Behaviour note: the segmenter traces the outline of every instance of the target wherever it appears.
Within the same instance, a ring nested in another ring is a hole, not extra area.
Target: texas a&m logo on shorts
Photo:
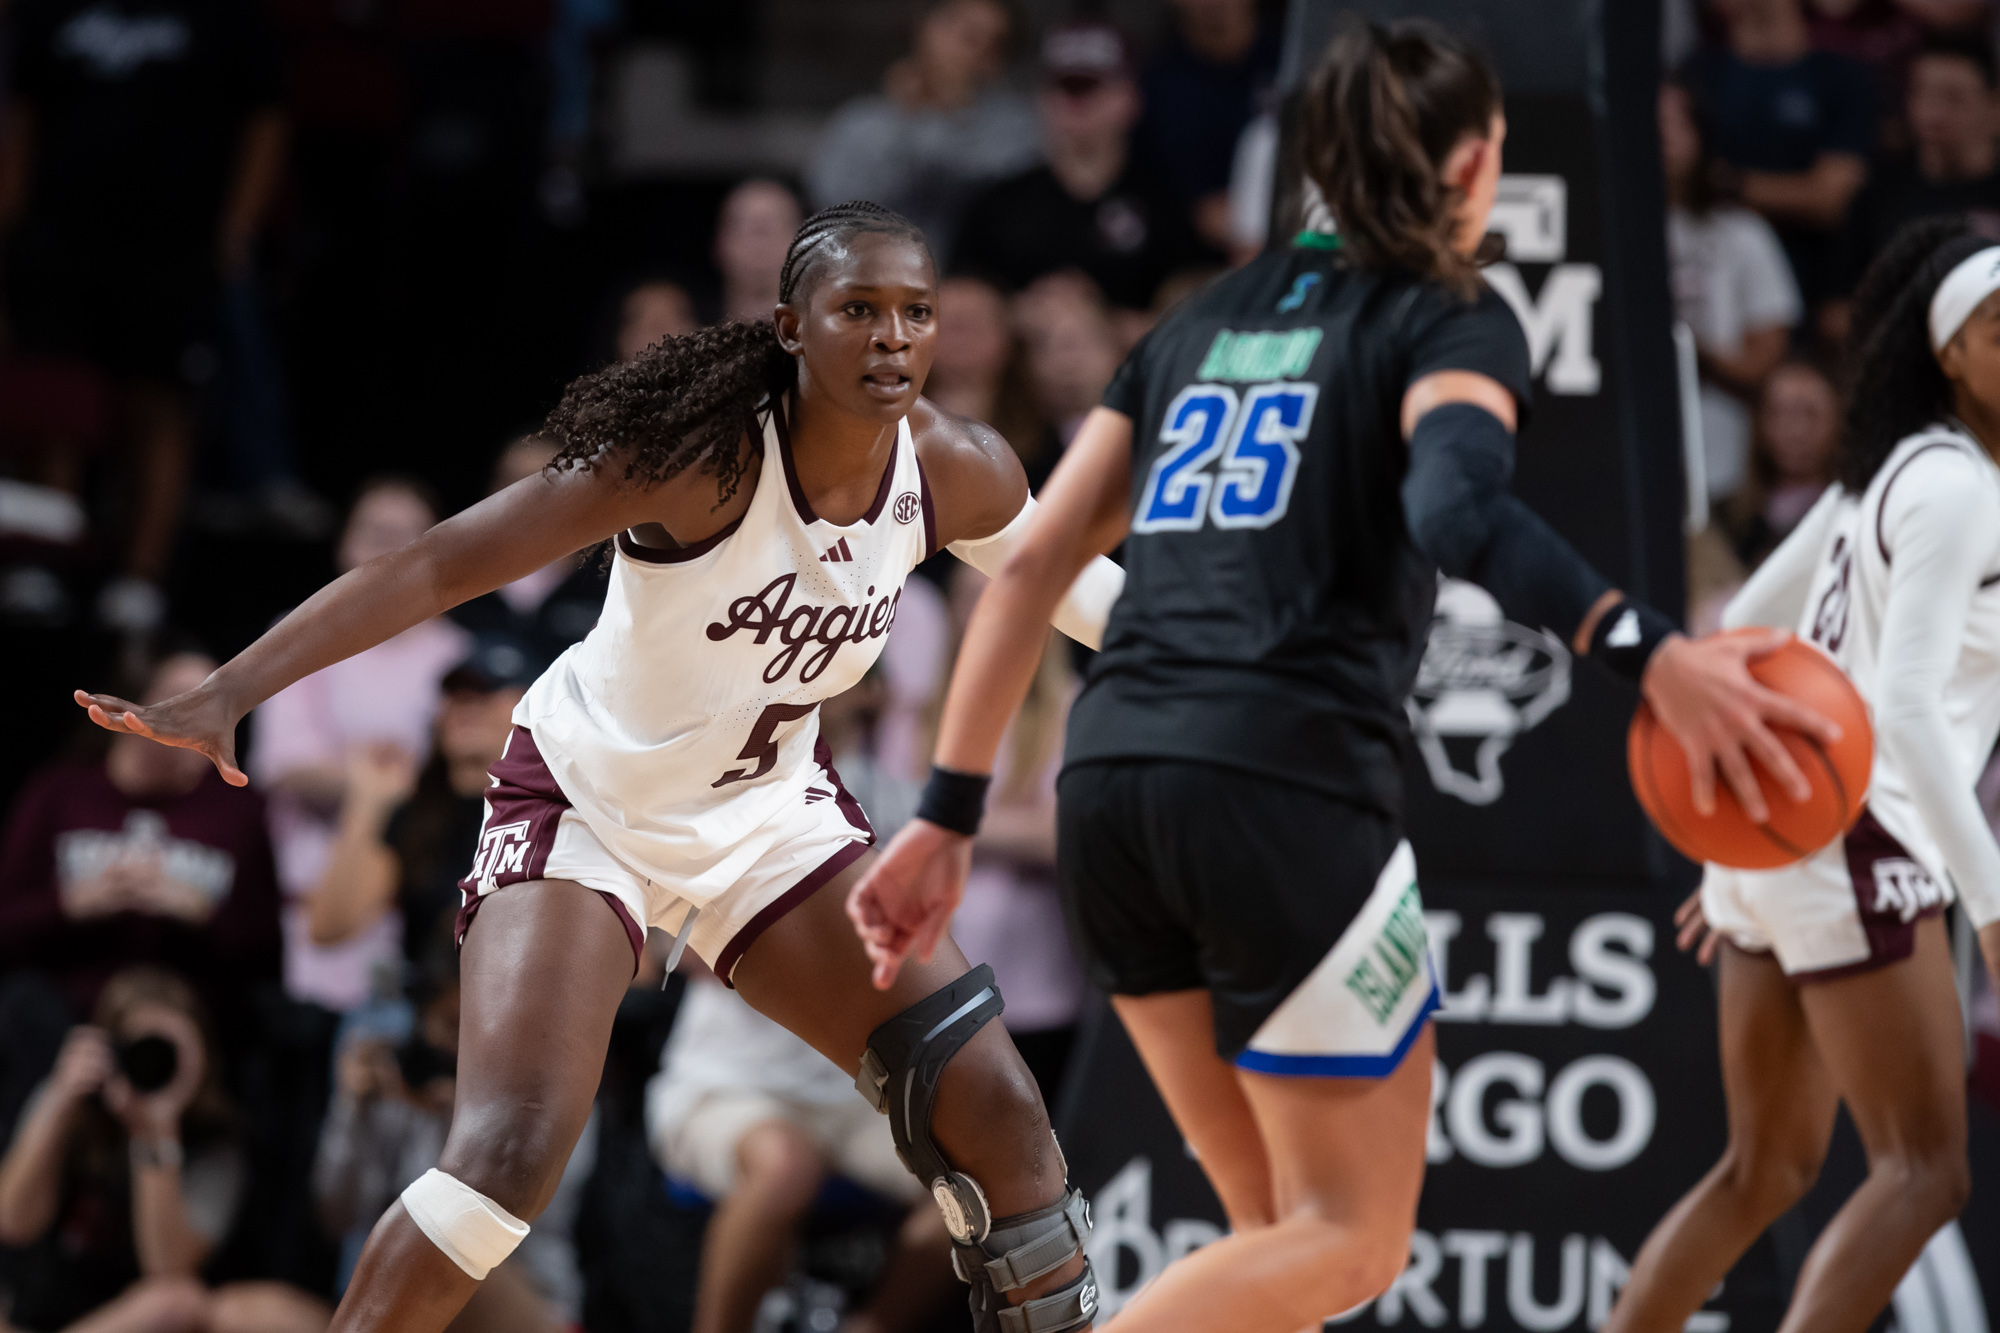
[[[529,834],[530,822],[525,820],[496,826],[489,826],[482,830],[479,846],[469,879],[478,883],[489,883],[504,875],[522,875],[526,873],[526,863],[531,844]]]

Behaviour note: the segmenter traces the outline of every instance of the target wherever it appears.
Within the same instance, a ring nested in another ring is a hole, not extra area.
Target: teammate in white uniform
[[[1857,301],[1855,386],[1844,475],[1729,605],[1725,624],[1793,627],[1840,663],[1869,705],[1878,741],[1866,811],[1842,839],[1795,865],[1760,873],[1708,866],[1700,893],[1683,908],[1684,947],[1700,939],[1703,959],[1720,952],[1720,1029],[1731,1138],[1723,1159],[1663,1221],[1645,1245],[1607,1329],[1679,1329],[1750,1243],[1812,1185],[1843,1099],[1869,1153],[1870,1175],[1822,1234],[1801,1272],[1783,1330],[1866,1329],[1931,1236],[1962,1207],[1968,1187],[1963,1037],[1942,913],[1955,894],[1967,906],[1994,974],[2000,978],[2000,851],[1980,812],[1973,786],[2000,733],[2000,297],[2000,251],[1948,218],[1909,227],[1871,270]]]
[[[844,1068],[888,1117],[899,1155],[943,1207],[982,1333],[1064,1333],[1090,1324],[1097,1294],[1082,1247],[1088,1228],[1033,1080],[998,1023],[1001,999],[989,968],[971,969],[950,941],[880,990],[842,909],[874,836],[818,744],[816,705],[859,680],[884,644],[907,573],[943,546],[997,570],[1033,509],[1018,459],[989,427],[952,417],[919,398],[935,340],[935,269],[919,230],[879,205],[849,204],[814,215],[793,239],[772,323],[736,323],[670,340],[571,386],[545,429],[565,446],[553,465],[330,585],[194,691],[149,707],[78,693],[100,725],[203,751],[239,786],[232,739],[237,720],[284,685],[580,548],[615,538],[614,574],[601,622],[529,691],[487,797],[488,814],[460,920],[464,1000],[456,1113],[440,1167],[412,1186],[370,1235],[333,1328],[442,1330],[545,1205],[590,1110],[614,1014],[651,925],[672,932],[750,1002]],[[1093,644],[1123,578],[1107,561],[1087,571],[1054,622]]]

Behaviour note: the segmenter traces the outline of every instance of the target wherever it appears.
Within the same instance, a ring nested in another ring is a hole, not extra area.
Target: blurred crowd
[[[368,1228],[441,1151],[455,1071],[457,883],[474,858],[486,778],[526,684],[595,623],[607,580],[601,552],[580,552],[291,687],[254,712],[239,745],[252,786],[228,787],[199,756],[93,730],[65,710],[74,685],[156,700],[185,689],[323,583],[546,464],[554,450],[533,428],[568,378],[710,322],[768,316],[789,237],[810,208],[866,196],[919,220],[941,261],[941,331],[928,396],[998,428],[1039,488],[1128,349],[1174,301],[1265,243],[1280,5],[1252,0],[1162,0],[1148,39],[1093,16],[1027,20],[1004,0],[911,0],[907,45],[884,56],[879,90],[833,108],[796,174],[621,184],[602,167],[604,76],[621,42],[669,34],[703,52],[715,99],[738,98],[735,37],[668,0],[7,0],[0,166],[0,624],[27,706],[0,767],[0,1330],[323,1330]],[[1939,209],[2000,213],[2000,101],[1989,0],[1673,0],[1659,109],[1675,302],[1698,345],[1710,527],[1691,547],[1691,619],[1702,625],[1829,483],[1841,427],[1836,354],[1856,277],[1898,224]],[[486,1329],[901,1331],[950,1326],[957,1299],[936,1214],[913,1196],[878,1116],[806,1049],[657,939],[620,1015],[598,1108],[549,1211],[456,1327]],[[1055,1105],[1086,996],[1052,893],[1054,778],[1081,655],[1055,642],[1006,744],[956,935],[1000,972],[1010,1029]],[[911,582],[881,664],[821,715],[835,763],[884,838],[910,817],[979,575],[941,556]]]

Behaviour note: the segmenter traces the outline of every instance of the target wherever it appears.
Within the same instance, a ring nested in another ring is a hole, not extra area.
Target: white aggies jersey
[[[1859,499],[1833,486],[1795,535],[1818,552],[1795,629],[1838,661],[1867,703],[1878,734],[1868,807],[1888,832],[1940,880],[1948,870],[1976,919],[2000,909],[2000,861],[1971,792],[2000,732],[2000,467],[1962,430],[1940,426],[1901,440]],[[1885,663],[1900,679],[1884,680]]]
[[[932,509],[907,419],[899,423],[895,448],[869,512],[842,527],[815,515],[796,476],[781,409],[767,419],[757,488],[742,518],[705,541],[667,552],[644,547],[621,533],[605,606],[596,627],[534,683],[515,711],[514,721],[532,732],[543,760],[578,816],[615,857],[642,874],[676,880],[683,896],[699,903],[730,885],[786,833],[782,815],[804,801],[835,798],[815,757],[818,703],[859,683],[885,645],[907,573],[935,550]]]

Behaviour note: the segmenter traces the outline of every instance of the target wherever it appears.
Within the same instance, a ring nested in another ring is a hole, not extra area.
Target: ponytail
[[[1846,434],[1840,460],[1840,483],[1853,494],[1862,493],[1900,440],[1948,416],[1952,409],[1952,391],[1929,340],[1929,306],[1942,280],[1962,261],[1994,242],[1975,232],[1962,214],[1918,219],[1899,230],[1867,271],[1855,293],[1848,345],[1850,386]]]
[[[717,479],[720,503],[732,497],[755,456],[737,445],[760,411],[769,410],[797,383],[797,360],[780,345],[771,320],[731,322],[660,340],[634,358],[572,381],[540,431],[561,446],[549,467],[591,469],[612,458],[623,459],[625,480],[647,485],[662,483],[694,465]],[[920,228],[891,210],[863,200],[815,212],[796,232],[781,269],[780,302],[792,305],[808,299],[822,263],[859,232],[877,232],[906,237],[930,253]]]
[[[1485,137],[1501,104],[1500,85],[1488,65],[1472,48],[1433,22],[1407,19],[1390,25],[1352,22],[1333,40],[1306,90],[1303,147],[1305,171],[1329,208],[1347,252],[1364,268],[1402,267],[1443,282],[1468,297],[1478,289],[1477,261],[1460,254],[1453,245],[1459,193],[1440,178],[1439,168],[1465,134]]]

